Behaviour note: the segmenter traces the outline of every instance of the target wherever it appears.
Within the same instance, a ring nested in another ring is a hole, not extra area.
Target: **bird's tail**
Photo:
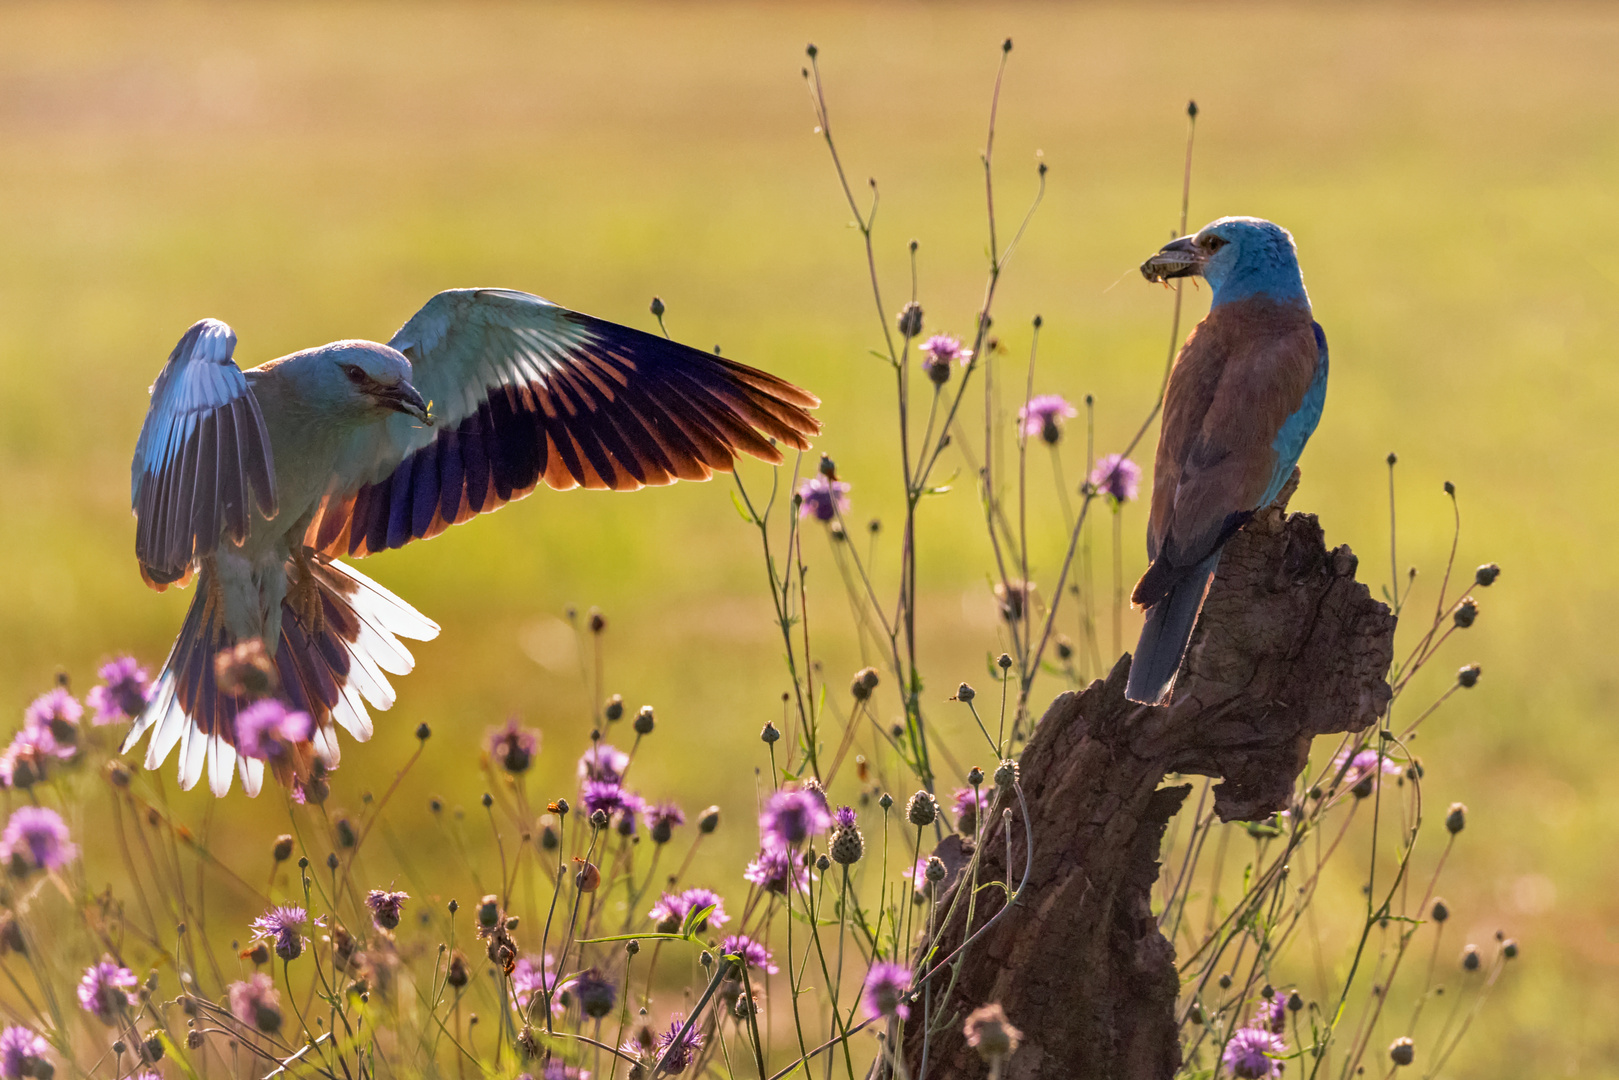
[[[1167,705],[1172,695],[1175,681],[1208,589],[1218,565],[1219,549],[1170,586],[1160,599],[1147,610],[1146,619],[1132,663],[1125,694],[1129,700],[1148,705]]]
[[[395,702],[395,693],[384,672],[402,676],[412,670],[415,660],[399,639],[431,640],[440,627],[393,594],[350,567],[318,555],[309,556],[322,610],[319,627],[308,625],[289,599],[282,602],[280,637],[274,654],[277,694],[289,707],[309,713],[315,723],[314,750],[328,765],[336,765],[339,754],[334,722],[360,742],[370,738],[373,729],[366,705],[385,711]],[[207,770],[213,794],[222,797],[228,792],[236,773],[250,797],[263,786],[264,761],[237,754],[235,720],[247,701],[218,687],[214,657],[239,643],[226,627],[209,570],[204,570],[192,605],[156,685],[152,699],[131,730],[122,749],[128,753],[146,732],[151,732],[144,766],[156,770],[178,745],[181,787],[190,790]]]

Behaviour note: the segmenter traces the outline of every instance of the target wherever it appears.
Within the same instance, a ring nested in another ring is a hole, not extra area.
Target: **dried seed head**
[[[194,1051],[200,1049],[203,1045],[204,1041],[204,1037],[202,1033],[196,1029],[192,1029],[187,1032],[186,1043],[188,1050]]]
[[[935,797],[924,789],[916,792],[907,803],[907,818],[911,824],[922,827],[932,824],[938,816],[938,806]]]
[[[634,721],[634,730],[639,735],[648,735],[653,731],[655,724],[654,711],[651,705],[646,705],[639,710]]]
[[[1002,1062],[1017,1050],[1023,1034],[1009,1022],[1000,1003],[991,1003],[972,1012],[965,1021],[964,1032],[968,1043],[985,1062],[994,1063]]]
[[[853,678],[851,685],[851,694],[857,702],[867,700],[879,683],[879,676],[875,668],[867,667],[857,672]]]

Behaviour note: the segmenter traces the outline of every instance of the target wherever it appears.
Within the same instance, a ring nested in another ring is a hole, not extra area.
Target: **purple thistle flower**
[[[601,1019],[610,1014],[617,1004],[617,988],[615,983],[604,977],[597,968],[592,967],[581,972],[575,981],[574,989],[583,1013],[592,1019]]]
[[[728,921],[724,908],[723,898],[711,890],[704,888],[690,888],[678,894],[664,893],[648,914],[662,932],[673,933],[679,932],[692,912],[699,911],[712,906],[714,910],[692,928],[696,932],[701,932],[710,927],[718,928]],[[667,925],[672,929],[662,930]]]
[[[1287,1014],[1287,996],[1277,991],[1270,999],[1263,1001],[1253,1023],[1254,1027],[1264,1027],[1276,1035],[1282,1035],[1286,1032]]]
[[[285,704],[273,698],[267,698],[253,704],[239,713],[236,720],[237,749],[243,755],[260,760],[279,762],[289,759],[292,744],[308,741],[313,736],[314,724],[308,713],[289,710]]]
[[[581,756],[578,763],[578,778],[582,781],[597,781],[618,783],[629,766],[629,755],[606,743],[596,743]]]
[[[984,798],[981,790],[969,786],[957,789],[953,798],[954,811],[958,826],[963,832],[972,833],[976,830],[978,816],[984,805]]]
[[[82,1008],[107,1025],[115,1024],[125,1008],[137,1005],[137,996],[130,991],[139,983],[134,973],[105,955],[102,960],[87,969],[77,988],[77,997]]]
[[[389,891],[373,889],[368,892],[365,903],[372,915],[374,923],[379,930],[393,930],[399,925],[404,901],[410,898],[404,891]]]
[[[1370,793],[1374,776],[1378,773],[1397,776],[1403,773],[1403,767],[1376,751],[1368,748],[1355,753],[1352,759],[1347,758],[1348,752],[1343,750],[1334,759],[1333,766],[1334,772],[1344,770],[1346,758],[1349,766],[1344,773],[1343,784],[1353,789],[1365,784],[1365,794]]]
[[[970,361],[973,355],[972,350],[964,348],[961,340],[953,335],[937,334],[928,338],[919,348],[924,355],[924,364],[929,362],[945,364],[958,363],[964,366]]]
[[[148,672],[132,657],[124,656],[113,660],[102,667],[98,673],[104,684],[93,687],[86,695],[86,703],[95,711],[94,724],[100,726],[133,719],[143,711],[151,696],[151,683]]]
[[[44,1061],[50,1048],[45,1039],[29,1029],[21,1026],[9,1026],[0,1033],[0,1077],[10,1079],[41,1075],[38,1065]]]
[[[77,750],[79,727],[84,707],[64,688],[59,686],[38,697],[26,708],[24,718],[24,732],[44,733],[58,756],[65,759],[73,757]]]
[[[621,822],[628,821],[632,834],[636,816],[643,810],[645,803],[639,796],[622,788],[617,781],[586,780],[581,793],[581,805],[587,818],[598,810],[604,811],[611,820]]]
[[[1098,491],[1112,500],[1116,506],[1134,500],[1137,496],[1142,471],[1135,462],[1118,454],[1108,454],[1098,460],[1090,473],[1089,480]]]
[[[789,783],[772,796],[760,818],[760,825],[765,848],[793,849],[813,835],[828,830],[832,821],[823,796]]]
[[[591,1075],[590,1071],[578,1066],[568,1064],[554,1057],[545,1066],[540,1080],[590,1080]]]
[[[841,513],[848,513],[850,508],[848,493],[851,488],[850,484],[821,475],[801,481],[797,493],[801,502],[800,518],[813,517],[822,522],[831,522]]]
[[[555,970],[555,958],[547,952],[542,958],[532,955],[520,958],[516,963],[510,976],[514,1000],[520,1009],[526,1013],[536,994],[543,996],[549,992],[551,1003],[551,1010],[554,1015],[559,1015],[565,1010],[561,1000],[562,993],[573,985],[572,979],[557,985],[558,974]]]
[[[658,1036],[657,1044],[658,1060],[662,1065],[662,1072],[672,1075],[680,1074],[691,1064],[704,1041],[703,1035],[694,1026],[682,1036],[682,1030],[685,1026],[683,1014],[672,1014],[670,1030]]]
[[[1029,399],[1019,412],[1019,418],[1024,436],[1039,435],[1045,442],[1054,444],[1060,440],[1063,419],[1077,417],[1077,410],[1059,395],[1039,395]]]
[[[1246,1080],[1258,1080],[1279,1076],[1281,1072],[1276,1056],[1286,1053],[1286,1047],[1281,1038],[1260,1027],[1238,1028],[1222,1052],[1222,1063],[1236,1077]]]
[[[765,945],[746,935],[730,935],[721,940],[720,947],[723,953],[740,955],[747,966],[763,970],[770,974],[775,974],[780,970],[772,961],[772,955]]]
[[[857,814],[852,806],[845,805],[840,807],[833,813],[833,826],[840,829],[854,827],[857,823]]]
[[[973,355],[972,350],[963,348],[962,342],[952,335],[938,334],[930,337],[920,346],[920,361],[923,371],[936,386],[941,386],[948,382],[953,364],[959,363],[963,368],[968,365]]]
[[[673,827],[686,824],[686,818],[679,806],[671,801],[666,801],[647,807],[643,813],[652,841],[660,844],[668,842],[671,838]]]
[[[261,972],[252,974],[246,981],[232,982],[226,990],[230,1011],[241,1022],[265,1033],[273,1033],[280,1028],[282,1020],[278,994],[269,975]]]
[[[278,906],[270,909],[264,914],[252,921],[250,928],[254,933],[254,940],[264,939],[271,942],[275,953],[286,962],[299,957],[308,942],[299,932],[299,928],[310,921],[305,908],[294,906]],[[324,925],[324,916],[313,920],[316,926]]]
[[[537,730],[521,726],[514,716],[503,727],[491,729],[487,736],[485,745],[490,758],[509,773],[520,774],[528,770],[534,757],[538,752],[540,734]]]
[[[74,746],[62,747],[57,744],[47,726],[24,727],[15,735],[12,742],[0,756],[0,786],[26,789],[45,779],[51,760],[71,758],[77,752]]]
[[[786,895],[789,881],[798,892],[807,892],[811,881],[817,877],[808,868],[804,857],[774,847],[765,847],[749,864],[744,873],[745,879],[771,893]]]
[[[78,849],[71,842],[68,828],[56,812],[45,807],[25,806],[13,811],[0,837],[0,852],[13,867],[25,873],[33,869],[57,870],[77,857]]]
[[[878,961],[871,966],[865,979],[863,992],[866,1008],[875,1017],[907,1019],[909,1015],[909,1006],[902,1000],[913,978],[911,970],[897,963]]]

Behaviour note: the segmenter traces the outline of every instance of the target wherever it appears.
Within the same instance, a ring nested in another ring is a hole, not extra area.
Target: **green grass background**
[[[1466,800],[1472,818],[1442,888],[1470,940],[1505,928],[1525,954],[1449,1072],[1455,1076],[1619,1075],[1619,795],[1615,795],[1616,495],[1619,177],[1619,11],[1578,5],[727,6],[47,6],[0,8],[0,715],[14,715],[63,668],[86,686],[98,658],[123,649],[160,661],[190,595],[145,590],[132,561],[126,470],[151,380],[185,326],[207,314],[231,323],[245,364],[339,337],[384,338],[439,288],[484,284],[524,288],[597,315],[649,328],[648,298],[663,295],[674,335],[769,368],[821,394],[824,448],[855,486],[856,519],[898,512],[891,392],[858,249],[799,75],[806,40],[820,44],[839,144],[855,181],[880,180],[879,259],[891,313],[903,298],[905,241],[916,236],[929,330],[969,330],[986,266],[979,153],[999,40],[1014,37],[996,153],[1004,221],[1016,219],[1033,191],[1036,153],[1051,166],[1048,193],[998,300],[998,326],[1017,357],[1035,312],[1045,317],[1037,390],[1097,396],[1099,450],[1125,441],[1157,389],[1170,301],[1134,272],[1175,224],[1187,97],[1201,104],[1191,218],[1261,214],[1291,228],[1333,357],[1332,392],[1294,506],[1320,513],[1330,541],[1353,544],[1374,584],[1389,577],[1385,453],[1400,452],[1400,566],[1418,565],[1418,606],[1429,605],[1449,539],[1448,478],[1463,504],[1462,565],[1503,564],[1478,621],[1414,696],[1441,690],[1456,664],[1479,661],[1485,678],[1424,729],[1430,804]],[[608,688],[660,712],[642,779],[649,792],[726,806],[732,839],[710,875],[724,885],[749,841],[758,730],[785,687],[755,546],[720,481],[620,496],[542,492],[517,507],[362,567],[444,624],[367,748],[348,745],[338,795],[386,785],[422,719],[435,725],[434,753],[398,796],[400,829],[427,824],[426,793],[476,805],[476,737],[509,714],[546,728],[541,788],[564,794],[589,707],[556,619],[568,605],[600,605],[611,618]],[[967,485],[925,510],[923,661],[941,700],[997,650],[981,521]],[[826,590],[815,630],[835,690],[858,664],[843,603]],[[215,827],[253,846],[285,826],[274,803],[234,798]],[[1126,510],[1126,577],[1142,569],[1140,506]],[[1049,513],[1040,563],[1049,581],[1057,549]],[[819,542],[807,545],[815,576],[834,576]]]

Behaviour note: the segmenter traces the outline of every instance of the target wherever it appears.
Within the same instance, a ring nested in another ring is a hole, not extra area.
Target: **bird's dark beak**
[[[1177,238],[1167,244],[1140,266],[1140,271],[1147,281],[1155,283],[1165,282],[1170,279],[1201,274],[1206,255],[1196,247],[1193,236]]]
[[[434,423],[429,405],[410,384],[402,382],[397,385],[383,388],[375,394],[376,399],[384,406],[397,412],[412,416],[430,426]]]

